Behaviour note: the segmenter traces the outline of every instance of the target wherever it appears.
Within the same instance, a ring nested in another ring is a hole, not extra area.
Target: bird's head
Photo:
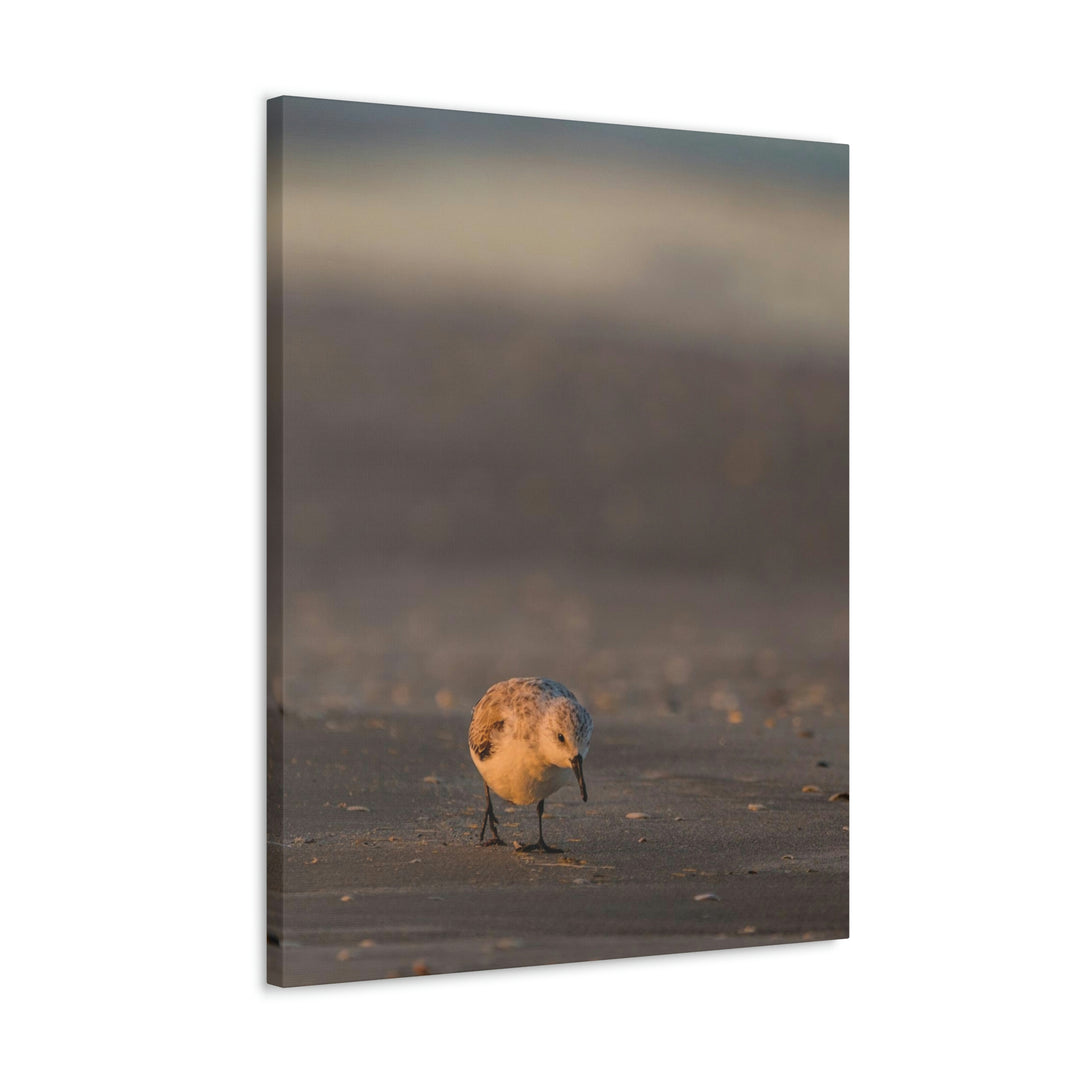
[[[587,791],[583,774],[583,762],[588,753],[592,727],[591,719],[585,709],[577,702],[564,701],[548,713],[541,729],[540,747],[547,761],[553,766],[572,769],[578,782],[583,801],[587,801]]]

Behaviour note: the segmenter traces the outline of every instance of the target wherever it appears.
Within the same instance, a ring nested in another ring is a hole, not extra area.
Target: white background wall
[[[767,3],[758,5],[555,3],[538,4],[27,4],[7,13],[3,49],[3,383],[0,436],[4,476],[4,916],[7,1052],[19,1077],[96,1072],[108,1076],[656,1075],[829,1076],[1061,1075],[1075,1055],[1066,1042],[1075,945],[1072,765],[1076,748],[1076,253],[1075,58],[1066,5]],[[853,936],[850,942],[281,992],[262,987],[261,708],[263,99],[282,93],[851,142],[852,147],[853,625]]]

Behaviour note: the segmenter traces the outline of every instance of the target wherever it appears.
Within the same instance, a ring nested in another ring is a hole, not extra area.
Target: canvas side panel
[[[267,808],[267,982],[282,986],[281,942],[283,931],[283,844],[284,810],[283,781],[283,521],[283,217],[283,138],[284,98],[277,98],[267,103],[266,271],[267,275],[266,374],[266,609],[267,760],[266,804]]]

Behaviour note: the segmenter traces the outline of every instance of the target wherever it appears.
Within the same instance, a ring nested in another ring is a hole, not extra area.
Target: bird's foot
[[[558,854],[564,853],[562,849],[552,847],[543,842],[539,842],[534,844],[516,846],[516,850],[524,852],[540,851],[545,853]]]
[[[482,840],[479,842],[479,846],[487,847],[492,846],[506,846],[505,842],[497,837],[493,837],[486,840]]]

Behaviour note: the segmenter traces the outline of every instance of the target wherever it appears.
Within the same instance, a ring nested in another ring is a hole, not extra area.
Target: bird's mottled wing
[[[504,723],[501,712],[496,703],[489,700],[492,695],[488,694],[475,706],[469,732],[469,746],[480,760],[485,760],[493,753],[498,735],[503,731]]]

